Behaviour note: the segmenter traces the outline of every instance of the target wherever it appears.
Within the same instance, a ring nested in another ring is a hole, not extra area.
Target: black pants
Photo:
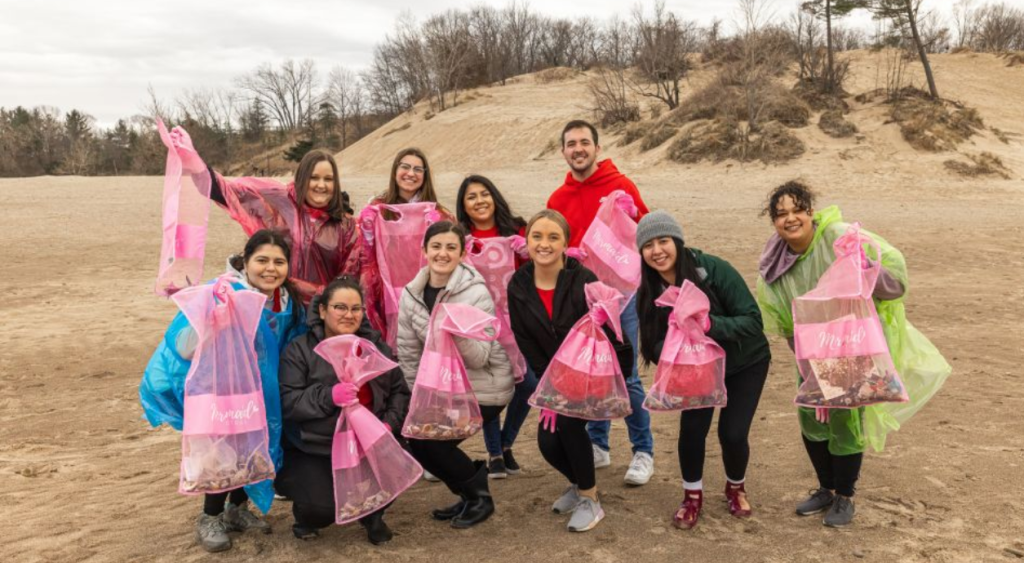
[[[538,426],[537,437],[539,449],[547,462],[566,477],[571,484],[575,484],[582,490],[588,490],[596,486],[596,479],[592,444],[586,428],[588,420],[557,414],[555,433]]]
[[[229,491],[218,493],[206,494],[204,500],[204,513],[211,516],[218,516],[225,510],[225,503],[229,500],[234,505],[240,505],[246,502],[249,498],[243,487]]]
[[[743,481],[750,456],[748,436],[769,369],[770,358],[751,365],[726,377],[727,406],[719,411],[718,434],[726,476],[733,481]],[[702,479],[705,456],[705,444],[714,414],[714,408],[682,411],[678,442],[679,463],[684,481],[695,482]]]
[[[832,490],[843,496],[852,497],[855,492],[855,484],[858,479],[863,459],[863,453],[843,456],[836,456],[829,451],[827,441],[813,442],[804,437],[802,437],[805,447],[816,473],[821,488]]]
[[[425,470],[437,477],[455,492],[458,486],[468,481],[475,475],[477,470],[469,456],[458,447],[465,440],[422,440],[408,439],[409,451]],[[505,406],[480,406],[481,413],[484,425],[498,417]]]

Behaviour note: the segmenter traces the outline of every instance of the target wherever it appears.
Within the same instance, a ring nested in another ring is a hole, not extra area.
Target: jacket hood
[[[599,186],[616,182],[624,176],[617,168],[610,158],[597,162],[597,168],[593,174],[582,182],[577,181],[570,170],[567,174],[565,182],[565,186],[575,188],[581,188],[595,186]]]
[[[464,263],[460,263],[452,274],[447,283],[445,288],[449,294],[454,295],[462,292],[474,285],[480,284],[485,286],[485,280],[478,271]],[[425,289],[429,281],[429,265],[420,270],[414,279],[407,284],[405,289],[418,299],[422,300]]]

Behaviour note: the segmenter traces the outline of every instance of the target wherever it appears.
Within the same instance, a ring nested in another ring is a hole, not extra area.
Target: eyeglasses
[[[342,316],[344,316],[350,313],[354,316],[361,315],[364,311],[365,308],[361,306],[354,306],[350,308],[346,305],[342,304],[334,304],[329,307],[335,312]]]
[[[418,166],[413,166],[409,164],[405,163],[400,163],[398,167],[401,171],[407,172],[411,171],[418,175],[422,175],[426,172],[426,168]]]

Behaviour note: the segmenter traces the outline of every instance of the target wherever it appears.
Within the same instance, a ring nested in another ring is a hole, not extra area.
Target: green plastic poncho
[[[952,369],[934,345],[906,320],[904,300],[909,292],[909,282],[903,254],[882,238],[867,231],[861,231],[880,245],[882,253],[881,260],[883,268],[903,285],[904,293],[899,299],[875,302],[886,340],[895,366],[909,394],[910,401],[906,403],[888,403],[856,409],[831,409],[828,423],[820,423],[815,418],[813,408],[798,408],[801,431],[808,440],[819,442],[828,441],[832,455],[849,455],[863,452],[869,444],[877,451],[883,451],[887,432],[895,431],[921,409],[942,386]],[[779,335],[788,339],[793,337],[792,301],[815,287],[818,281],[834,260],[833,242],[847,230],[850,224],[844,223],[838,206],[831,206],[814,214],[815,232],[811,245],[788,271],[769,285],[762,276],[758,277],[756,291],[766,333]],[[875,250],[866,244],[865,251],[869,259],[878,261]]]

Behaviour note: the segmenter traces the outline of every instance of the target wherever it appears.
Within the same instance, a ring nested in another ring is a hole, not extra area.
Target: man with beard
[[[585,233],[594,219],[603,198],[617,190],[623,190],[632,197],[639,211],[636,221],[649,212],[635,184],[617,169],[610,159],[598,161],[601,149],[596,128],[586,121],[574,120],[565,125],[562,134],[562,153],[570,168],[563,184],[549,198],[547,207],[560,212],[570,224],[570,247],[578,247]],[[625,419],[634,456],[625,477],[626,484],[639,486],[648,482],[653,473],[653,438],[650,428],[650,415],[641,407],[646,394],[638,375],[636,358],[638,330],[635,296],[625,307],[621,318],[622,328],[633,347],[634,359],[632,373],[627,375],[626,381],[633,413]],[[610,466],[609,421],[595,421],[588,424],[597,468]]]

